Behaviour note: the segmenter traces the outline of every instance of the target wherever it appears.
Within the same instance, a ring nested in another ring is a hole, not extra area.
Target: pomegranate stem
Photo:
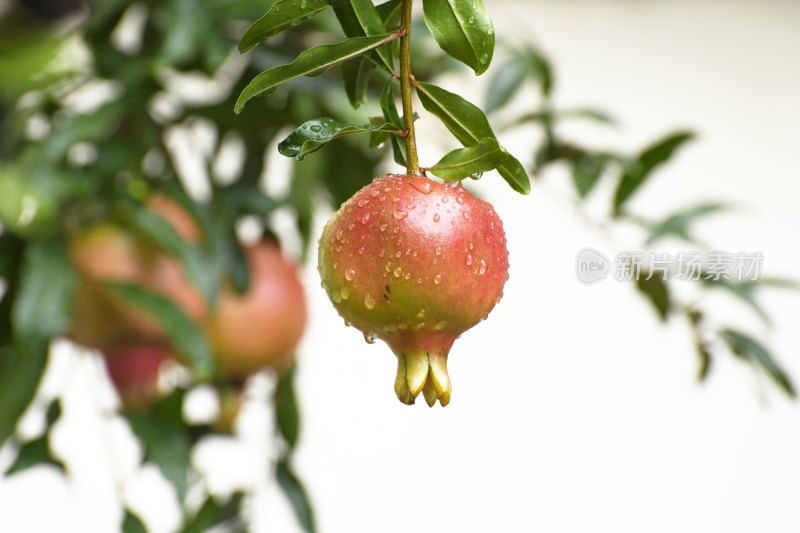
[[[401,26],[405,32],[400,41],[400,74],[401,90],[405,127],[408,132],[406,138],[406,155],[407,173],[411,175],[421,175],[419,165],[417,148],[414,125],[411,83],[412,78],[410,61],[411,57],[411,29],[413,0],[402,0]]]

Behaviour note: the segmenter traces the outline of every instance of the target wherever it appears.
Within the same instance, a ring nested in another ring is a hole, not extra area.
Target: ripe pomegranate
[[[345,203],[326,225],[319,243],[319,270],[324,288],[345,321],[363,332],[366,340],[371,343],[380,338],[389,345],[398,358],[395,391],[401,402],[412,405],[421,390],[430,407],[438,400],[442,406],[449,404],[452,388],[445,364],[454,339],[486,317],[501,298],[508,271],[508,253],[502,223],[490,204],[469,193],[460,185],[442,184],[420,176],[390,174],[364,187]]]
[[[162,344],[166,341],[163,331],[154,319],[102,288],[103,281],[116,281],[140,284],[163,295],[178,305],[192,318],[200,322],[206,316],[206,306],[203,296],[188,280],[179,261],[169,254],[141,238],[122,226],[112,222],[102,222],[81,231],[69,239],[70,260],[80,276],[76,295],[73,322],[70,337],[78,343],[102,350],[120,344]],[[148,204],[149,208],[165,217],[186,240],[199,239],[199,229],[182,209],[164,197],[154,196]]]
[[[246,294],[240,295],[230,286],[223,286],[216,309],[207,320],[205,330],[218,364],[229,378],[243,378],[265,367],[281,370],[291,363],[297,345],[304,331],[307,314],[303,288],[295,266],[285,259],[275,242],[263,241],[245,249],[250,272],[250,286]]]
[[[145,410],[159,397],[158,380],[160,368],[163,362],[172,355],[166,347],[142,344],[135,345],[119,345],[107,348],[103,353],[109,375],[125,407],[135,410]]]

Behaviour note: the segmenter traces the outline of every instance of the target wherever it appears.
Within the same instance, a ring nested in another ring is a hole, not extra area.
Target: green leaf
[[[200,290],[209,304],[215,306],[217,297],[219,276],[216,268],[209,268],[213,263],[213,259],[199,247],[182,239],[171,224],[161,216],[138,204],[130,203],[123,208],[123,212],[134,230],[173,255],[179,260],[189,281]]]
[[[242,503],[243,497],[242,493],[236,493],[223,506],[216,502],[213,496],[209,496],[201,507],[197,514],[185,527],[181,533],[203,533],[226,522],[237,522],[239,519],[239,514]],[[245,528],[232,528],[236,531],[245,531]]]
[[[390,0],[377,6],[375,6],[387,31],[399,25],[402,8],[402,0]]]
[[[622,177],[614,198],[614,214],[619,216],[623,205],[629,198],[645,181],[657,167],[669,160],[678,148],[688,141],[694,138],[695,134],[691,132],[679,132],[670,135],[646,149],[634,160],[630,161],[627,168]]]
[[[427,170],[437,176],[446,180],[456,181],[495,169],[504,162],[506,153],[494,138],[485,138],[479,144],[455,150],[447,154],[435,165]]]
[[[656,272],[648,279],[648,272],[641,272],[636,281],[637,289],[645,295],[656,310],[661,320],[666,321],[669,312],[671,308],[671,302],[668,287],[665,281],[660,277],[660,273]]]
[[[122,529],[123,533],[148,533],[147,529],[139,517],[137,516],[129,510],[125,508],[125,514],[124,519],[122,525]]]
[[[397,110],[393,89],[393,84],[391,80],[385,86],[381,93],[380,102],[382,111],[387,122],[393,125],[401,131],[404,131],[405,127],[404,123]],[[406,167],[406,145],[405,140],[395,135],[391,135],[390,139],[393,151],[394,160],[398,165]]]
[[[698,340],[695,342],[695,346],[700,362],[697,379],[702,382],[707,379],[711,367],[712,355],[710,351],[709,344]]]
[[[761,343],[749,336],[739,331],[730,329],[726,329],[719,332],[720,337],[726,342],[734,354],[763,369],[787,395],[794,398],[796,394],[794,387],[789,377],[783,369],[779,366],[770,353]]]
[[[475,71],[476,75],[482,74],[489,66],[493,57],[495,40],[494,30],[481,0],[423,0],[423,9],[425,22],[439,46],[450,56],[464,63]]]
[[[0,347],[0,445],[14,433],[18,421],[36,394],[37,388],[46,365],[48,352],[47,345],[42,345],[38,351],[22,356],[17,352],[7,347]]]
[[[346,94],[353,108],[357,109],[366,103],[367,99],[367,91],[370,78],[375,68],[373,63],[364,56],[359,57],[341,64],[341,73],[343,80]]]
[[[190,440],[187,428],[178,422],[155,415],[148,415],[129,412],[125,414],[135,435],[142,441],[145,451],[145,459],[153,462],[159,469],[167,480],[175,487],[179,501],[183,503],[187,490],[190,446]]]
[[[419,82],[417,92],[424,108],[439,118],[451,133],[466,147],[474,146],[486,138],[497,139],[485,115],[478,107],[459,96],[431,84]],[[530,193],[530,181],[522,164],[510,154],[506,152],[502,163],[497,169],[500,174],[515,191],[525,194]]]
[[[15,343],[21,355],[25,356],[45,350],[50,339],[67,331],[71,322],[73,299],[76,277],[69,263],[63,243],[55,241],[51,242],[32,242],[26,247],[20,278],[20,284],[12,307],[12,321]]]
[[[259,74],[242,90],[235,104],[235,112],[239,114],[250,99],[285,82],[303,75],[313,75],[344,61],[351,60],[395,39],[399,35],[382,35],[371,37],[356,37],[334,44],[316,46],[301,53],[292,63],[274,67]]]
[[[284,461],[280,461],[277,465],[276,472],[276,477],[279,485],[285,493],[291,504],[297,518],[304,531],[308,533],[314,533],[315,529],[313,517],[313,513],[310,501],[301,483],[290,469],[288,464]]]
[[[586,153],[573,163],[572,176],[573,182],[580,198],[585,198],[593,190],[606,168],[609,160],[604,154],[596,154]]]
[[[294,157],[298,160],[302,160],[306,155],[319,149],[332,140],[355,133],[398,132],[397,128],[390,124],[356,126],[344,124],[328,117],[323,117],[307,121],[292,133],[278,145],[279,152],[283,155],[289,157]]]
[[[386,34],[386,30],[378,12],[370,0],[332,0],[331,3],[334,11],[347,37],[378,36]],[[386,47],[380,47],[375,52],[376,56],[371,54],[377,64],[385,69],[389,73],[393,72],[393,59],[390,50]]]
[[[62,471],[66,470],[65,465],[53,456],[49,445],[47,435],[46,435],[28,442],[22,445],[14,462],[9,468],[6,474],[11,475],[37,465],[48,464],[56,467]]]
[[[290,450],[294,449],[297,442],[299,431],[299,412],[294,387],[294,370],[282,374],[279,378],[275,392],[274,401],[277,425],[280,432],[289,446]]]
[[[252,24],[246,31],[239,44],[239,51],[244,54],[263,41],[296,25],[328,8],[331,0],[305,0],[301,2],[294,0],[277,0],[265,15]]]
[[[517,56],[502,65],[490,83],[487,94],[486,107],[486,113],[491,113],[504,106],[509,101],[522,85],[528,72],[530,64],[527,57],[523,56]]]
[[[111,292],[135,306],[140,308],[146,313],[154,318],[163,328],[170,344],[177,354],[190,365],[196,378],[201,381],[209,379],[213,374],[215,366],[208,344],[202,330],[175,304],[163,296],[138,285],[114,282],[108,282],[103,285]]]
[[[673,214],[669,216],[659,223],[655,224],[650,228],[650,232],[646,242],[647,246],[667,236],[673,236],[689,242],[696,242],[692,237],[690,233],[690,225],[698,219],[730,209],[730,206],[720,203],[703,203]]]

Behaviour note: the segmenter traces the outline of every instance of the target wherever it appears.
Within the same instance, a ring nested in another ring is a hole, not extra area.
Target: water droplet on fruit
[[[385,231],[388,225],[384,223],[380,225],[380,231],[383,232]]]
[[[473,250],[473,243],[470,242],[468,245],[468,249],[471,250]]]
[[[423,283],[423,282],[422,278],[418,278],[416,281],[417,284],[419,285]]]
[[[449,202],[449,198],[447,197],[442,197],[441,202],[443,203],[447,203]]]
[[[465,212],[462,213],[462,215],[465,220],[469,220],[469,213],[465,211]]]
[[[394,218],[398,220],[402,220],[408,216],[408,214],[406,211],[398,210],[394,210],[393,213]]]
[[[379,258],[383,258],[385,254],[384,250],[382,249],[379,253]]]
[[[394,325],[387,325],[385,326],[384,327],[384,331],[391,334],[397,332],[397,327]]]
[[[479,269],[479,273],[480,275],[484,275],[486,272],[488,267],[484,260],[481,260],[480,263]]]
[[[447,321],[441,321],[436,324],[435,323],[434,329],[437,330],[442,330],[446,328],[448,324]]]
[[[401,277],[402,273],[402,269],[401,267],[397,267],[394,271],[393,273],[396,278],[397,278]]]
[[[361,218],[361,223],[364,225],[368,224],[368,223],[370,219],[370,215],[371,214],[367,213]]]
[[[439,222],[440,220],[440,216],[437,212],[433,217],[434,222]]]
[[[464,200],[463,197],[459,196],[456,199],[457,203],[462,204],[464,204]]]
[[[466,261],[466,265],[468,266],[472,265],[473,261],[473,257],[469,254],[467,254]]]
[[[358,251],[359,255],[363,255],[365,252],[365,247],[361,246]]]
[[[391,270],[391,261],[390,261],[385,264],[385,270],[386,272],[390,272]]]
[[[369,344],[373,344],[376,342],[377,338],[376,332],[368,331],[364,333],[364,337],[365,341]]]
[[[353,281],[356,275],[356,271],[353,269],[348,269],[345,273],[345,278],[349,281]]]
[[[408,328],[408,324],[404,323],[401,323],[397,325],[398,329],[403,330],[409,329]]]
[[[335,290],[331,292],[331,298],[334,302],[335,303],[341,303],[342,299],[340,294],[339,292]]]
[[[371,193],[371,195],[374,199],[375,198],[379,195],[379,191],[375,190],[374,189]]]
[[[369,310],[373,310],[375,308],[376,304],[375,300],[370,296],[372,295],[367,294],[364,299],[364,303],[365,307]]]
[[[438,256],[440,256],[442,253],[441,247],[437,247],[435,250],[435,254]]]
[[[338,229],[336,233],[336,240],[338,241],[342,241],[344,234],[342,229]]]
[[[340,291],[340,295],[343,301],[348,299],[350,295],[350,291],[347,287],[343,287]]]
[[[345,318],[344,323],[346,327],[351,327],[352,325],[352,323],[346,319]]]
[[[424,194],[429,194],[431,191],[431,183],[426,180],[421,179],[417,180],[411,180],[411,184],[414,188],[418,190]]]
[[[409,280],[411,277],[411,273],[406,273],[404,277],[405,280]]]
[[[397,251],[395,254],[396,259],[397,258],[400,258],[402,256],[402,252],[401,251]]]
[[[369,202],[369,200],[361,199],[358,203],[359,208],[362,208],[366,206]]]
[[[442,278],[441,274],[437,274],[434,278],[434,282],[436,285],[440,285],[442,282]]]
[[[321,286],[322,288],[327,290],[328,287],[325,281],[323,281],[325,280],[321,281]]]
[[[417,313],[417,317],[419,318],[423,318],[426,316],[427,312],[425,309],[419,309],[421,310]]]

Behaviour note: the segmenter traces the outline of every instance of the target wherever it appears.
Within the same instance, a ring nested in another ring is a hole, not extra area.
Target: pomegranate
[[[150,345],[119,345],[108,348],[103,351],[109,376],[116,388],[125,407],[135,410],[146,410],[159,396],[158,379],[160,368],[163,362],[171,356],[170,351],[166,347]]]
[[[239,295],[231,286],[224,286],[221,291],[217,308],[207,320],[205,330],[219,365],[229,378],[243,378],[265,367],[281,370],[292,362],[296,347],[303,333],[306,322],[306,307],[303,288],[295,266],[285,259],[275,242],[263,241],[246,249],[245,253],[250,271],[250,286],[247,294]]]
[[[459,184],[442,184],[420,176],[390,174],[364,187],[345,203],[326,225],[319,243],[319,269],[323,286],[346,323],[360,329],[369,343],[379,338],[388,344],[399,360],[394,390],[401,402],[412,405],[421,390],[430,407],[438,399],[442,407],[450,402],[451,385],[446,366],[450,349],[459,335],[484,319],[499,301],[508,275],[508,253],[502,223],[490,204],[471,194]]]

